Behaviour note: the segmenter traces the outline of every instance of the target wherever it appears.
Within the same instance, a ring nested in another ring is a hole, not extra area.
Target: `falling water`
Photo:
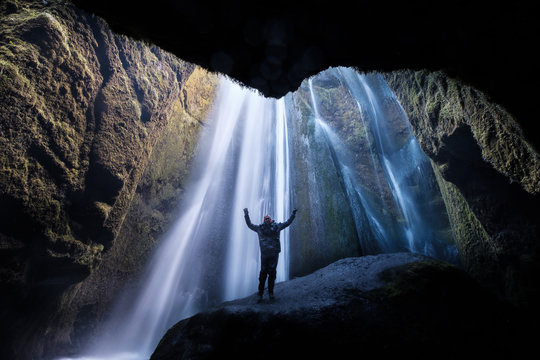
[[[241,137],[239,164],[234,185],[234,195],[232,214],[242,214],[242,209],[247,207],[250,211],[250,217],[253,223],[261,220],[265,214],[269,214],[278,221],[284,221],[288,218],[290,206],[289,171],[289,152],[287,123],[283,99],[277,100],[266,99],[244,89],[238,96],[246,100],[246,108],[241,115],[247,118],[244,132],[245,136]],[[247,228],[243,216],[234,216],[231,220],[229,238],[229,246],[226,267],[226,277],[225,298],[228,300],[249,295],[257,286],[258,246],[255,233]],[[288,279],[288,252],[289,230],[285,229],[281,234],[282,248],[278,262],[277,282]]]
[[[444,234],[439,238],[441,223],[437,217],[440,211],[429,205],[431,201],[440,195],[429,181],[432,171],[428,158],[424,155],[411,131],[406,115],[394,95],[380,75],[364,76],[349,68],[338,68],[329,70],[346,85],[357,104],[360,111],[359,118],[365,130],[368,124],[373,135],[376,154],[372,153],[371,158],[374,169],[376,165],[375,156],[384,170],[386,187],[390,188],[395,202],[395,207],[401,214],[403,221],[399,222],[393,219],[391,224],[379,211],[381,207],[389,206],[378,199],[374,199],[367,194],[359,184],[347,162],[350,156],[346,156],[343,150],[338,152],[338,157],[342,167],[342,175],[346,181],[349,193],[354,192],[362,203],[362,207],[355,206],[351,200],[351,206],[355,211],[355,217],[364,217],[368,219],[367,226],[358,231],[371,231],[371,242],[376,242],[377,246],[371,243],[362,244],[363,253],[371,253],[378,247],[377,252],[385,252],[405,250],[422,253],[438,258],[455,262],[456,253],[455,246],[448,244]],[[319,113],[311,79],[309,83],[312,104],[320,127],[324,129],[330,143],[336,148],[347,148],[322,118]],[[397,126],[404,131],[399,138],[393,128]],[[393,113],[389,116],[387,107],[390,102]],[[397,228],[397,232],[390,232],[392,228]],[[359,214],[359,209],[365,212]]]
[[[364,89],[369,104],[368,111],[372,127],[376,135],[376,141],[380,156],[392,191],[405,220],[403,228],[409,251],[421,253],[441,259],[450,260],[456,255],[454,246],[449,246],[439,239],[437,235],[437,223],[433,217],[437,212],[435,208],[426,205],[434,198],[438,189],[434,189],[429,182],[429,176],[432,172],[431,166],[427,157],[422,151],[416,139],[413,134],[407,117],[393,93],[380,75],[367,76],[356,73],[357,78]],[[399,110],[398,120],[404,127],[407,139],[402,146],[390,128],[390,116],[386,113],[383,105],[384,101],[391,101]]]
[[[90,345],[86,352],[85,359],[148,359],[160,339],[169,327],[181,319],[188,317],[210,305],[229,299],[245,296],[256,291],[259,249],[257,235],[246,227],[243,217],[243,208],[249,208],[252,222],[257,223],[266,213],[283,222],[289,214],[290,205],[289,188],[289,152],[287,122],[283,100],[267,99],[224,78],[220,83],[209,125],[199,145],[199,152],[193,177],[185,192],[186,196],[182,204],[180,216],[153,256],[137,294],[127,294],[119,303],[107,324],[102,336]],[[287,280],[288,276],[288,229],[281,233],[282,251],[279,261],[277,281]]]
[[[353,158],[346,146],[339,137],[324,120],[319,113],[318,106],[313,89],[312,79],[308,80],[310,95],[317,126],[324,136],[335,157],[336,168],[338,168],[344,183],[349,203],[353,213],[355,225],[358,233],[361,244],[362,253],[366,255],[383,252],[387,253],[400,250],[392,241],[378,211],[382,208],[382,203],[377,203],[370,199],[363,188],[360,186],[360,182],[354,171],[352,161]],[[372,161],[374,162],[373,155],[371,153]]]
[[[298,138],[308,151],[304,154],[307,172],[303,183],[308,189],[304,206],[311,207],[304,229],[314,236],[292,263],[306,262],[302,253],[333,252],[332,247],[342,246],[336,256],[355,256],[356,238],[348,232],[338,233],[343,228],[340,216],[353,216],[352,233],[356,230],[364,254],[407,250],[445,258],[449,249],[438,244],[433,235],[438,231],[428,220],[429,207],[417,205],[428,203],[433,190],[421,180],[429,177],[430,166],[411,133],[405,142],[392,139],[392,130],[381,102],[390,100],[399,105],[386,85],[378,78],[367,78],[349,69],[341,68],[335,74],[347,86],[358,107],[358,117],[364,131],[373,133],[373,146],[369,146],[374,178],[378,181],[378,194],[366,190],[355,169],[354,158],[336,133],[321,116],[311,79],[309,87],[314,116],[315,138],[290,132],[287,121],[290,103],[285,104],[285,99],[267,99],[226,79],[221,79],[212,111],[198,146],[196,165],[182,201],[178,219],[160,244],[148,265],[136,293],[128,291],[115,308],[100,337],[87,346],[85,359],[147,359],[168,328],[178,321],[220,302],[245,296],[256,291],[259,266],[259,251],[257,235],[246,227],[242,209],[249,208],[252,222],[258,223],[266,213],[283,222],[290,215],[293,187],[291,183],[301,172],[296,170],[292,176],[290,138]],[[277,282],[289,279],[289,227],[281,233],[282,250],[278,264]],[[395,214],[395,210],[387,211],[383,198],[383,188],[389,189],[404,220],[400,222],[388,214]],[[336,206],[330,210],[339,216],[325,223],[326,205]],[[328,240],[328,236],[345,240],[336,245]],[[329,161],[331,166],[320,166],[323,161]],[[351,211],[342,211],[348,202]],[[323,264],[313,256],[313,264]],[[400,121],[409,122],[403,113]],[[345,194],[342,198],[337,196],[338,191]]]

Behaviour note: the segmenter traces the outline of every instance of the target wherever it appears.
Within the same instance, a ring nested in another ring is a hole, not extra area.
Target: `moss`
[[[382,323],[390,319],[390,324],[394,324],[397,317],[404,324],[403,329],[397,329],[400,334],[409,331],[418,331],[421,335],[416,334],[415,338],[428,338],[434,334],[443,339],[454,338],[454,342],[462,342],[474,338],[475,344],[483,344],[478,348],[493,347],[495,337],[504,342],[510,337],[517,339],[524,335],[514,335],[524,325],[516,317],[516,312],[505,303],[500,301],[463,271],[452,265],[432,260],[424,260],[385,270],[380,275],[385,284],[382,288],[369,292],[367,297],[384,308]]]
[[[97,201],[94,203],[96,208],[97,208],[100,213],[102,218],[105,220],[107,219],[112,208],[112,206],[106,203],[105,203]]]
[[[182,198],[184,188],[192,163],[197,139],[212,101],[217,84],[218,77],[201,69],[195,69],[191,76],[184,75],[178,97],[174,98],[169,106],[165,124],[154,144],[143,172],[128,205],[128,210],[123,220],[114,244],[104,255],[100,267],[79,288],[72,301],[76,308],[83,308],[89,304],[96,304],[96,316],[100,316],[121,289],[130,284],[142,270],[152,251],[163,238],[175,218],[176,209]]]
[[[212,95],[212,81],[207,79],[207,88],[198,95],[187,89],[192,115],[186,114],[182,90],[195,67],[159,49],[113,34],[102,20],[79,11],[72,4],[55,1],[21,1],[5,0],[0,5],[0,194],[4,202],[0,215],[2,226],[0,239],[14,239],[4,244],[3,251],[16,252],[18,260],[3,264],[2,271],[21,287],[16,291],[9,291],[15,302],[24,300],[15,297],[19,294],[33,295],[34,281],[54,281],[58,292],[46,294],[51,309],[63,288],[95,274],[106,250],[111,251],[124,224],[131,226],[134,232],[125,231],[133,238],[120,238],[119,254],[128,249],[131,263],[123,269],[130,271],[141,266],[140,255],[153,246],[170,219],[164,215],[177,201],[189,164],[204,111],[197,106],[208,106]],[[136,190],[139,185],[153,194],[155,202],[146,203],[158,209],[144,208],[139,219],[125,216],[139,205]],[[47,338],[38,338],[34,343],[54,342],[55,331],[51,331]],[[173,160],[158,159],[161,150]],[[78,311],[71,309],[65,316],[75,316]],[[143,175],[146,168],[154,177]],[[14,336],[23,344],[26,338]],[[198,79],[205,79],[205,75],[199,72]],[[32,309],[28,309],[28,319],[32,317]],[[173,187],[164,184],[177,181]]]
[[[384,75],[398,96],[410,119],[416,136],[426,153],[434,155],[438,152],[437,148],[444,136],[450,134],[456,129],[465,124],[470,127],[486,161],[495,169],[508,177],[510,181],[519,182],[525,190],[532,194],[540,193],[540,159],[537,152],[525,139],[519,126],[511,114],[500,106],[491,102],[483,93],[448,77],[442,72],[415,71],[406,70]]]
[[[302,211],[297,214],[297,224],[291,231],[291,236],[296,240],[290,244],[291,264],[291,276],[299,276],[307,274],[340,258],[348,256],[356,256],[360,253],[359,242],[349,204],[343,189],[343,181],[340,177],[331,158],[331,152],[323,138],[319,134],[314,118],[307,81],[305,81],[297,92],[290,99],[292,107],[289,121],[292,133],[297,134],[292,141],[294,195],[294,203],[302,204]],[[326,90],[319,83],[318,77],[313,82],[314,91],[322,98],[319,108],[322,116],[336,121],[336,126],[347,123],[345,118],[351,109],[346,106],[340,107],[332,106],[333,98],[343,90],[339,84],[334,84],[332,78],[327,78],[330,88]]]
[[[457,187],[453,184],[445,180],[441,175],[438,167],[432,163],[437,180],[446,208],[452,230],[461,260],[464,267],[473,277],[487,281],[486,276],[495,272],[498,256],[498,250],[490,240],[491,238],[488,234],[479,220],[470,208],[467,202]]]
[[[539,178],[540,163],[537,151],[528,144],[513,116],[500,106],[492,102],[480,91],[438,72],[404,70],[384,75],[407,113],[416,136],[424,152],[431,158],[444,199],[462,262],[469,273],[495,292],[520,306],[533,303],[539,296],[528,284],[540,272],[521,258],[524,253],[536,258],[539,251],[535,212],[540,183]]]
[[[182,103],[188,115],[190,115],[191,119],[204,122],[211,107],[217,83],[217,77],[212,75],[204,69],[197,67],[186,81],[185,85],[182,90],[183,94]]]
[[[398,267],[387,269],[380,274],[381,279],[386,283],[383,287],[375,292],[378,296],[384,296],[390,301],[407,301],[419,293],[424,293],[420,291],[434,285],[443,286],[444,281],[441,281],[441,277],[448,278],[466,278],[466,275],[459,270],[456,266],[448,263],[431,259],[409,263]],[[467,282],[473,283],[470,278]]]

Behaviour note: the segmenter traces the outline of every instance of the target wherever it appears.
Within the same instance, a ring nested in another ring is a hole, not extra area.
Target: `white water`
[[[194,171],[193,178],[186,189],[178,220],[159,246],[148,266],[137,293],[127,293],[117,306],[102,332],[102,336],[91,343],[80,359],[113,359],[123,360],[148,359],[167,329],[180,320],[188,317],[214,303],[245,296],[256,291],[259,267],[259,247],[256,233],[248,229],[244,221],[243,208],[249,208],[252,222],[259,223],[264,214],[269,214],[278,221],[285,221],[290,214],[289,153],[287,122],[283,100],[267,99],[224,78],[220,83],[209,125],[199,145],[199,153],[195,163],[200,167]],[[281,234],[282,252],[279,260],[277,282],[288,279],[288,244],[289,232],[286,228]]]
[[[342,176],[350,206],[353,213],[355,224],[363,254],[371,254],[379,252],[390,252],[399,251],[388,235],[380,220],[374,207],[377,206],[381,207],[382,203],[374,204],[367,198],[353,169],[352,156],[346,146],[321,116],[318,109],[318,103],[313,90],[312,80],[309,78],[309,88],[316,124],[322,132],[328,143],[328,146],[332,148],[337,162],[336,166],[339,170]],[[375,169],[374,154],[370,155]],[[379,192],[382,192],[380,184],[378,182]]]
[[[359,237],[364,254],[371,253],[378,248],[378,252],[402,251],[407,250],[454,262],[455,248],[437,238],[439,220],[434,209],[426,209],[427,200],[436,195],[437,189],[432,188],[424,171],[431,171],[429,162],[412,133],[407,117],[396,98],[384,81],[377,75],[365,76],[347,67],[329,70],[343,84],[347,86],[359,109],[359,120],[364,130],[369,128],[374,137],[376,152],[370,154],[375,175],[377,158],[387,178],[378,180],[386,182],[385,186],[391,189],[397,209],[403,214],[403,222],[399,222],[394,219],[389,223],[387,218],[382,216],[380,210],[386,206],[381,198],[377,200],[367,196],[353,173],[346,147],[336,134],[319,114],[318,106],[313,89],[313,80],[309,80],[309,87],[312,104],[318,125],[324,130],[330,145],[335,149],[352,209],[355,214]],[[403,146],[396,138],[390,122],[397,119],[402,122],[401,126],[407,133],[408,139]],[[390,119],[384,106],[390,102],[394,104],[399,113],[393,113],[394,118]],[[367,231],[371,234],[367,242],[359,233]],[[420,209],[419,201],[423,201],[424,209]],[[397,232],[388,233],[391,228],[396,228]],[[357,218],[367,218],[367,222]],[[382,187],[379,181],[379,192]]]
[[[153,350],[168,328],[178,321],[221,301],[243,297],[256,291],[259,267],[259,251],[257,235],[245,226],[242,209],[248,207],[252,223],[259,223],[265,214],[269,214],[278,221],[285,221],[291,213],[291,174],[289,136],[284,100],[266,99],[226,79],[222,79],[207,127],[200,142],[196,162],[197,166],[186,189],[178,219],[155,253],[147,268],[137,293],[128,292],[113,312],[100,338],[92,342],[80,359],[136,360],[149,358]],[[369,154],[376,174],[376,160],[383,160],[388,181],[407,224],[402,228],[409,250],[430,253],[430,244],[420,235],[425,226],[420,221],[422,217],[415,213],[413,199],[409,197],[403,184],[409,172],[422,170],[417,160],[423,155],[415,141],[411,140],[406,147],[396,152],[383,147],[391,141],[385,138],[383,112],[378,103],[379,99],[366,82],[363,88],[364,97],[355,96],[359,110],[369,107],[370,120],[358,119],[376,131],[377,154]],[[355,221],[358,232],[369,232],[370,236],[359,236],[360,240],[374,239],[380,252],[400,251],[400,239],[389,236],[390,222],[380,216],[383,203],[365,197],[353,169],[352,158],[338,136],[321,117],[310,78],[309,84],[318,135],[324,134],[337,160],[353,212],[358,215]],[[289,227],[281,232],[282,249],[278,265],[277,282],[289,279]],[[317,226],[322,215],[312,208],[313,226]],[[313,177],[316,161],[308,163],[308,176]],[[319,204],[316,192],[310,192],[311,204]],[[362,247],[369,253],[374,244],[362,243]],[[361,86],[360,77],[355,80]]]
[[[409,136],[409,140],[405,146],[396,150],[395,140],[391,138],[388,126],[388,121],[381,106],[383,96],[397,102],[389,90],[384,88],[382,96],[375,94],[365,75],[356,74],[367,96],[368,101],[371,106],[371,123],[377,136],[380,154],[394,197],[400,208],[405,220],[403,229],[408,250],[412,252],[418,252],[433,256],[438,256],[430,250],[430,242],[435,240],[428,232],[431,224],[426,221],[419,212],[414,196],[409,189],[406,179],[415,172],[420,173],[423,163],[427,163],[427,157],[420,151],[415,151],[419,146],[411,131],[408,121],[403,111],[401,119],[405,123]],[[422,187],[426,184],[419,183],[417,185]],[[425,178],[419,177],[420,182]]]
[[[229,300],[249,295],[256,288],[258,279],[254,276],[258,270],[258,254],[259,248],[256,234],[247,228],[243,216],[239,216],[246,207],[250,210],[250,218],[253,223],[261,223],[264,215],[268,214],[279,222],[287,220],[290,214],[289,161],[289,152],[287,122],[283,99],[277,100],[266,99],[243,89],[236,97],[245,99],[246,108],[241,115],[246,117],[245,132],[246,136],[242,137],[238,171],[234,188],[234,196],[233,214],[238,215],[232,218],[229,240],[229,248],[226,266],[225,281],[225,299]],[[289,276],[288,255],[289,229],[285,229],[281,234],[282,250],[278,263],[276,282],[287,280]]]

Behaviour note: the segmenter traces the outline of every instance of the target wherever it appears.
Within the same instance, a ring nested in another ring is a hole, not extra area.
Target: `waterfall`
[[[234,195],[232,214],[238,215],[231,218],[229,241],[225,280],[225,299],[229,300],[250,294],[257,287],[258,245],[256,234],[247,228],[241,210],[246,207],[250,210],[250,217],[253,223],[260,222],[265,214],[269,214],[278,221],[285,221],[290,214],[289,163],[289,152],[287,123],[284,100],[269,100],[243,89],[242,96],[246,99],[247,107],[242,115],[246,117],[245,136],[241,137],[239,165],[234,186]],[[289,230],[285,229],[281,234],[282,248],[278,262],[277,277],[276,281],[288,280],[288,252]]]
[[[433,174],[429,160],[422,151],[412,132],[407,118],[395,96],[379,74],[363,75],[350,68],[339,68],[327,70],[345,86],[353,98],[359,110],[358,119],[362,124],[364,131],[370,130],[373,135],[373,144],[377,152],[370,154],[373,169],[380,167],[384,172],[383,184],[378,183],[379,193],[382,194],[382,186],[391,190],[395,204],[385,204],[380,195],[378,199],[366,192],[355,175],[350,162],[351,155],[344,150],[337,151],[337,158],[341,168],[341,173],[347,186],[347,191],[359,232],[368,232],[368,242],[365,236],[359,236],[364,254],[377,252],[408,251],[421,253],[437,258],[457,263],[457,252],[454,245],[447,242],[441,219],[447,216],[432,204],[432,200],[440,196],[439,190],[432,185]],[[320,115],[313,87],[313,82],[310,78],[308,82],[311,101],[318,124],[324,131],[330,145],[337,149],[347,149],[340,138]],[[381,213],[380,208],[391,208],[394,213],[399,213],[403,220],[391,219]],[[358,199],[362,206],[354,205],[354,199]],[[358,220],[367,218],[367,222]]]
[[[363,255],[385,252],[387,253],[401,250],[394,246],[382,222],[381,216],[378,212],[382,207],[382,203],[377,203],[373,201],[360,185],[360,181],[355,174],[352,162],[353,158],[346,146],[328,124],[324,120],[319,113],[317,101],[313,89],[312,79],[308,80],[310,96],[317,125],[326,140],[328,145],[332,150],[334,157],[334,161],[344,183],[345,189],[353,215],[356,228]],[[375,155],[371,154],[372,162]]]
[[[454,246],[449,246],[437,238],[437,222],[434,216],[438,211],[430,205],[431,199],[435,198],[438,188],[434,188],[429,182],[429,175],[433,172],[428,158],[422,151],[412,132],[408,119],[395,96],[381,76],[376,74],[368,76],[355,73],[358,80],[364,89],[369,105],[368,110],[371,126],[376,134],[376,141],[379,152],[392,192],[404,219],[403,230],[408,250],[412,252],[422,253],[436,258],[454,261],[456,251]],[[403,145],[398,141],[395,134],[390,128],[391,121],[401,122],[405,135],[400,135],[406,139]],[[398,110],[393,119],[386,110],[389,106],[383,103],[390,102]]]
[[[265,213],[282,222],[290,216],[289,151],[287,123],[284,100],[267,99],[222,77],[207,127],[199,143],[195,169],[185,192],[186,197],[182,202],[178,219],[159,246],[148,265],[137,293],[126,293],[114,310],[100,338],[90,343],[82,359],[148,359],[160,339],[173,324],[213,304],[249,295],[257,290],[259,251],[257,234],[247,228],[243,216],[243,208],[249,208],[252,221],[257,224]],[[288,244],[289,232],[286,228],[281,234],[282,250],[279,261],[277,282],[288,279]]]
[[[383,79],[377,75],[364,76],[348,68],[330,69],[325,76],[333,76],[350,95],[354,106],[346,111],[355,114],[354,118],[345,118],[344,122],[357,122],[360,135],[352,142],[363,139],[367,156],[361,157],[366,164],[358,164],[360,157],[351,150],[339,130],[332,127],[333,119],[321,116],[322,103],[313,87],[319,76],[307,80],[308,94],[295,93],[278,100],[265,98],[223,77],[220,82],[211,112],[198,144],[196,159],[178,214],[178,218],[155,251],[135,291],[126,291],[113,310],[100,336],[89,344],[82,359],[148,359],[160,339],[174,323],[220,302],[246,296],[256,292],[260,264],[258,238],[244,223],[243,208],[249,208],[252,223],[259,223],[266,213],[278,221],[284,221],[290,216],[293,200],[298,201],[299,215],[294,225],[281,232],[282,249],[278,263],[277,282],[312,271],[343,257],[402,251],[420,252],[446,261],[455,256],[455,246],[444,240],[444,215],[433,204],[441,195],[429,180],[433,178],[431,166],[413,135],[403,110]],[[301,112],[307,103],[311,103],[312,117]],[[290,244],[290,231],[295,231],[294,244]]]

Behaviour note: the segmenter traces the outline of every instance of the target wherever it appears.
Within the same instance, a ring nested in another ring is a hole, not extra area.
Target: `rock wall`
[[[291,229],[290,254],[290,277],[306,275],[339,259],[350,256],[357,256],[361,254],[360,244],[354,222],[353,214],[348,202],[345,186],[332,159],[332,154],[325,139],[319,134],[316,128],[307,80],[303,85],[290,99],[292,105],[289,123],[292,136],[291,149],[292,163],[291,167],[293,202],[299,210],[295,224]]]
[[[155,47],[113,34],[105,22],[62,1],[27,1],[5,0],[0,5],[0,219],[0,317],[4,326],[1,332],[3,358],[29,358],[49,354],[56,348],[76,349],[83,336],[93,331],[120,287],[129,284],[171,220],[182,193],[182,185],[188,172],[196,138],[212,98],[216,77]],[[422,71],[400,71],[384,75],[405,108],[422,148],[432,159],[465,269],[474,277],[516,304],[527,306],[538,300],[539,251],[538,226],[539,161],[537,152],[524,139],[513,118],[479,92],[441,74]],[[328,228],[342,230],[339,210]],[[342,130],[362,137],[358,129]],[[344,211],[338,198],[335,209]],[[298,275],[309,272],[305,269],[297,269]],[[332,255],[327,263],[343,255]]]
[[[520,306],[529,307],[537,302],[540,296],[537,285],[540,274],[540,248],[538,228],[539,220],[540,162],[537,150],[526,141],[514,118],[503,108],[494,103],[482,93],[438,72],[404,70],[384,75],[408,115],[416,136],[424,151],[431,159],[438,178],[463,264],[468,272],[476,279],[496,292],[502,297]]]
[[[378,146],[379,131],[389,140],[385,148],[388,154],[402,152],[412,139],[408,123],[398,102],[385,95],[385,83],[374,76],[370,82],[374,96],[383,99],[377,113],[380,122],[387,124],[381,131],[371,117],[367,95],[354,90],[353,79],[349,84],[345,76],[351,76],[345,69],[331,68],[303,82],[299,89],[291,95],[290,133],[294,134],[291,146],[293,193],[294,203],[301,208],[297,224],[291,229],[290,262],[291,276],[306,275],[343,257],[376,254],[387,252],[408,251],[408,242],[404,228],[408,222],[393,193],[391,181],[385,171],[383,145]],[[401,181],[409,186],[408,201],[415,203],[415,211],[422,215],[425,233],[415,231],[416,243],[432,245],[430,250],[423,244],[416,247],[448,261],[455,261],[454,256],[442,250],[453,246],[454,240],[436,178],[431,170],[429,161],[425,161],[425,172],[413,167]],[[326,133],[323,126],[317,123],[311,97],[310,84],[322,123],[327,124],[333,134]],[[397,174],[402,170],[395,166],[393,172]]]
[[[182,191],[182,185],[188,171],[196,139],[212,97],[216,77],[155,47],[113,34],[103,20],[80,11],[68,3],[57,1],[22,2],[11,0],[0,4],[0,194],[2,201],[0,212],[0,284],[2,293],[1,312],[2,323],[11,325],[2,329],[3,358],[26,358],[46,354],[48,348],[73,342],[72,326],[84,316],[99,316],[101,310],[87,306],[94,301],[105,307],[119,285],[137,271],[167,225]]]

